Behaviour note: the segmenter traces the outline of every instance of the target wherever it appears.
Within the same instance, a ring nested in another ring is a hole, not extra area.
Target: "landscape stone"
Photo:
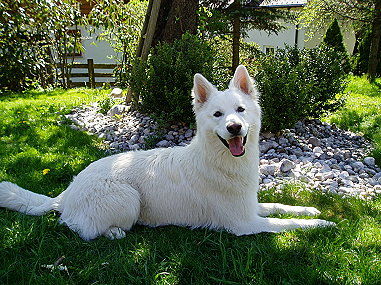
[[[111,91],[110,96],[110,97],[117,98],[119,98],[123,97],[123,90],[119,88],[115,88]]]
[[[315,137],[311,137],[308,139],[308,143],[312,145],[314,147],[320,146],[321,145],[321,141],[317,138]]]
[[[347,131],[342,130],[333,125],[323,123],[318,120],[304,120],[296,123],[294,129],[287,129],[279,136],[272,133],[263,133],[260,137],[260,190],[276,187],[281,191],[281,185],[290,180],[305,184],[309,187],[344,196],[357,196],[363,199],[372,199],[377,195],[381,195],[381,169],[375,164],[375,159],[368,154],[372,149],[371,144],[362,137]],[[111,108],[108,115],[100,114],[98,105],[95,103],[89,106],[75,107],[70,114],[64,116],[73,122],[70,127],[76,130],[90,132],[104,140],[103,144],[112,153],[145,149],[146,137],[158,137],[156,147],[187,146],[197,131],[182,124],[173,124],[163,133],[149,116],[133,111],[126,105],[117,105]]]
[[[295,163],[292,161],[288,159],[284,159],[281,163],[280,167],[280,171],[284,173],[289,171],[294,168],[295,168]]]
[[[122,114],[123,112],[127,112],[129,108],[128,106],[124,105],[116,105],[112,107],[107,113],[108,116],[113,116]]]
[[[365,157],[364,160],[364,164],[365,164],[370,167],[374,167],[375,165],[375,158],[371,157]]]

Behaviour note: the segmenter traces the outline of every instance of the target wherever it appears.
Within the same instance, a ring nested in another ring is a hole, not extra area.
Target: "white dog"
[[[245,67],[239,66],[227,90],[219,91],[200,74],[194,75],[193,100],[198,130],[196,136],[189,146],[122,153],[98,160],[79,173],[65,191],[55,198],[49,197],[31,192],[9,182],[0,182],[0,207],[4,207],[32,215],[41,215],[50,210],[55,210],[61,213],[60,220],[86,240],[93,239],[101,235],[117,239],[125,237],[125,233],[136,223],[150,226],[175,225],[187,226],[192,228],[205,227],[213,229],[224,229],[236,235],[247,235],[262,232],[275,232],[302,227],[331,226],[335,223],[317,219],[282,219],[261,217],[274,213],[290,213],[298,215],[316,215],[320,213],[317,209],[310,207],[290,206],[273,203],[258,203],[257,196],[259,185],[258,173],[259,163],[258,141],[261,124],[261,112],[258,102],[258,93]]]

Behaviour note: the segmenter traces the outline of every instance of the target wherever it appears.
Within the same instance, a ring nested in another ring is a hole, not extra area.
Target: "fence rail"
[[[94,64],[93,59],[88,59],[86,64],[81,64],[75,63],[71,66],[72,70],[71,71],[70,78],[85,78],[89,81],[75,82],[71,81],[70,84],[73,87],[80,87],[87,86],[91,88],[100,87],[106,82],[97,82],[96,78],[113,78],[113,72],[95,72],[95,69],[113,69],[118,65],[114,64]],[[87,72],[72,72],[76,69],[87,69]],[[108,83],[114,84],[114,80]]]

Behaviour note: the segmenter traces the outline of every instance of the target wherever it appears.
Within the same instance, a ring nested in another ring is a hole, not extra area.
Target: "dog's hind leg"
[[[97,183],[92,185],[93,189],[83,196],[77,195],[74,191],[70,197],[67,197],[60,218],[61,222],[66,224],[73,230],[79,233],[82,238],[86,240],[90,240],[102,235],[112,239],[117,239],[124,238],[126,235],[124,231],[128,231],[135,224],[139,217],[140,211],[140,196],[137,190],[128,184],[118,182],[106,181],[102,183]]]
[[[293,206],[286,205],[277,203],[259,203],[259,210],[258,215],[261,216],[267,216],[273,214],[291,214],[301,216],[312,216],[319,215],[320,211],[313,207]]]

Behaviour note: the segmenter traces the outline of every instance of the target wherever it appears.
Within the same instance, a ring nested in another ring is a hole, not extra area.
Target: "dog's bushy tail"
[[[50,210],[54,209],[55,198],[51,198],[47,196],[31,192],[16,185],[10,182],[0,182],[0,207],[2,207],[21,212],[29,215],[33,215],[38,216],[42,215]]]

